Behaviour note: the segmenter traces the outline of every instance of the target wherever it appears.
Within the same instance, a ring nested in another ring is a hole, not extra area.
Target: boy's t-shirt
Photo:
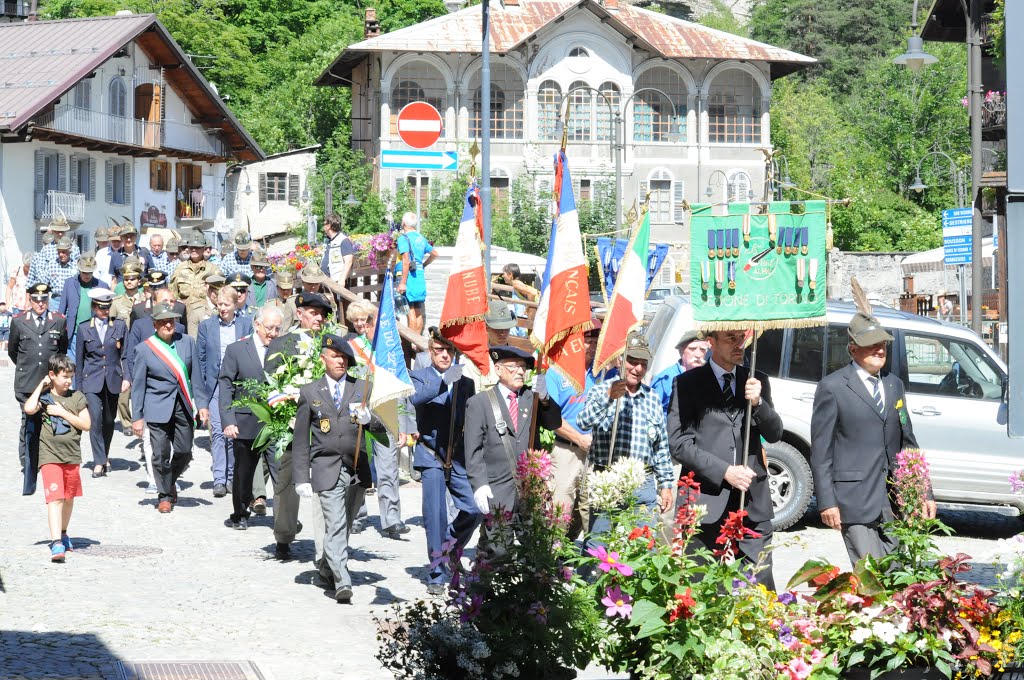
[[[0,330],[5,329],[9,329],[10,327],[13,315],[10,311],[0,312]]]
[[[45,415],[45,404],[42,408],[43,420],[40,436],[38,463],[40,467],[45,464],[55,463],[64,464],[81,464],[82,460],[81,445],[81,438],[82,432],[72,426],[68,432],[56,436],[50,417]],[[79,391],[70,390],[66,395],[60,396],[53,392],[49,393],[55,402],[59,403],[72,413],[78,414],[88,406],[85,394]]]

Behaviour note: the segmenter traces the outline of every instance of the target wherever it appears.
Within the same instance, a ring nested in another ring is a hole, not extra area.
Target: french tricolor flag
[[[554,216],[540,300],[534,322],[531,340],[548,362],[556,366],[574,387],[577,393],[581,392],[585,383],[586,361],[582,334],[592,326],[587,270],[578,216],[567,157],[563,148],[555,157]]]

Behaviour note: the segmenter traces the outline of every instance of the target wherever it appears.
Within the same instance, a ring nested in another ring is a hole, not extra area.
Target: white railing
[[[202,221],[208,218],[210,211],[207,205],[207,196],[200,190],[193,190],[185,192],[181,200],[176,201],[176,216],[179,221]]]
[[[54,110],[40,116],[36,123],[37,127],[47,128],[77,136],[150,148],[160,148],[161,134],[160,124],[67,105],[59,105]]]
[[[85,221],[85,195],[81,193],[75,193],[50,190],[43,193],[35,193],[36,208],[35,213],[37,219],[51,219],[63,215],[71,223],[81,223]]]
[[[164,134],[163,145],[168,148],[177,150],[188,151],[219,156],[224,156],[224,145],[218,131],[193,125],[188,125],[171,121],[164,121]]]

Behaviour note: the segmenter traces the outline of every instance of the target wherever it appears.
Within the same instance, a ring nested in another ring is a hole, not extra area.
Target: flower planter
[[[947,676],[935,668],[929,667],[911,667],[913,668],[897,669],[877,676],[875,680],[948,680]],[[843,675],[844,680],[871,680],[871,674],[869,670],[864,668],[856,668],[845,671],[847,672]]]

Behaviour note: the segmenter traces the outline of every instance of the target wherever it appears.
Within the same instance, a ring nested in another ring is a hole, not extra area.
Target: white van
[[[878,306],[875,314],[894,337],[886,369],[901,378],[906,387],[907,401],[918,443],[928,456],[935,496],[941,508],[991,511],[1016,517],[1024,513],[1024,500],[1010,492],[1009,476],[1024,467],[1024,445],[1007,437],[1006,364],[974,333],[964,327]],[[801,519],[812,499],[813,485],[809,464],[811,415],[816,384],[822,377],[849,364],[847,326],[856,310],[852,303],[839,301],[827,303],[828,326],[767,331],[759,337],[756,368],[770,377],[773,402],[783,421],[785,431],[782,442],[766,445],[776,528],[784,530]],[[678,296],[665,300],[648,329],[648,340],[655,351],[650,373],[656,374],[679,359],[674,346],[683,332],[694,327],[688,299]]]

